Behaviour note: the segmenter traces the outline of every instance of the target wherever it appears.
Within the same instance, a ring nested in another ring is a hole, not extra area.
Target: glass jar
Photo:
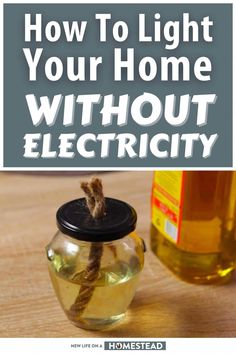
[[[110,198],[105,198],[106,204],[106,215],[100,219],[93,219],[88,210],[85,199],[81,198],[64,204],[57,212],[57,222],[59,230],[46,248],[50,276],[57,297],[64,311],[73,324],[79,327],[96,330],[103,329],[124,317],[125,313],[135,294],[140,273],[143,267],[145,246],[142,239],[134,232],[137,218],[135,210],[129,205],[121,201]]]

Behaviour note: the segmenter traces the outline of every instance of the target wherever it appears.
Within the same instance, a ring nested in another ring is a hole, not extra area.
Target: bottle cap
[[[107,242],[119,239],[127,235],[135,229],[137,219],[137,215],[135,209],[125,202],[111,198],[105,198],[106,212],[102,218],[96,219],[93,218],[90,213],[85,198],[82,198],[70,201],[63,205],[59,208],[56,215],[58,228],[63,233],[79,240],[93,242]]]

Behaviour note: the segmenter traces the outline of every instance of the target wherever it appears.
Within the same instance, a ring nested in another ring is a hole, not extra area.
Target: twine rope
[[[83,275],[82,282],[87,283],[87,285],[82,285],[80,289],[79,293],[75,300],[74,304],[70,308],[69,313],[69,317],[73,320],[79,319],[85,310],[94,293],[95,286],[93,285],[98,278],[99,277],[99,273],[103,251],[103,243],[99,242],[92,242],[89,253],[88,264],[85,270]],[[103,188],[101,179],[97,178],[93,178],[88,182],[82,182],[81,187],[85,194],[88,210],[89,208],[90,213],[94,219],[99,219],[105,215],[105,200],[103,192]]]

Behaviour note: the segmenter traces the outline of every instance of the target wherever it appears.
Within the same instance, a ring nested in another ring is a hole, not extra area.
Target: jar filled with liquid
[[[168,268],[179,277],[186,281],[202,284],[219,283],[227,281],[231,276],[235,267],[236,253],[236,172],[224,171],[155,171],[154,176],[152,195],[152,215],[151,238],[151,249]]]
[[[101,219],[95,220],[90,216],[84,197],[64,204],[57,212],[57,222],[59,230],[46,248],[50,276],[57,297],[68,318],[77,326],[87,329],[100,330],[106,328],[124,317],[126,311],[134,296],[138,284],[139,276],[144,264],[144,249],[143,242],[134,231],[137,218],[135,210],[129,205],[116,199],[106,198],[106,214]]]

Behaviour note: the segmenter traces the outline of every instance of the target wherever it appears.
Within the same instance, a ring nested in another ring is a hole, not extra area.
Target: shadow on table
[[[149,297],[141,293],[134,300],[130,307],[125,321],[113,329],[103,332],[104,337],[155,337],[159,338],[178,337],[236,337],[236,327],[234,323],[236,314],[229,317],[227,312],[224,311],[225,307],[230,308],[227,304],[227,293],[235,290],[236,275],[234,275],[231,283],[221,286],[205,286],[193,285],[182,282],[180,282],[181,293],[156,294],[155,299],[153,296]]]

